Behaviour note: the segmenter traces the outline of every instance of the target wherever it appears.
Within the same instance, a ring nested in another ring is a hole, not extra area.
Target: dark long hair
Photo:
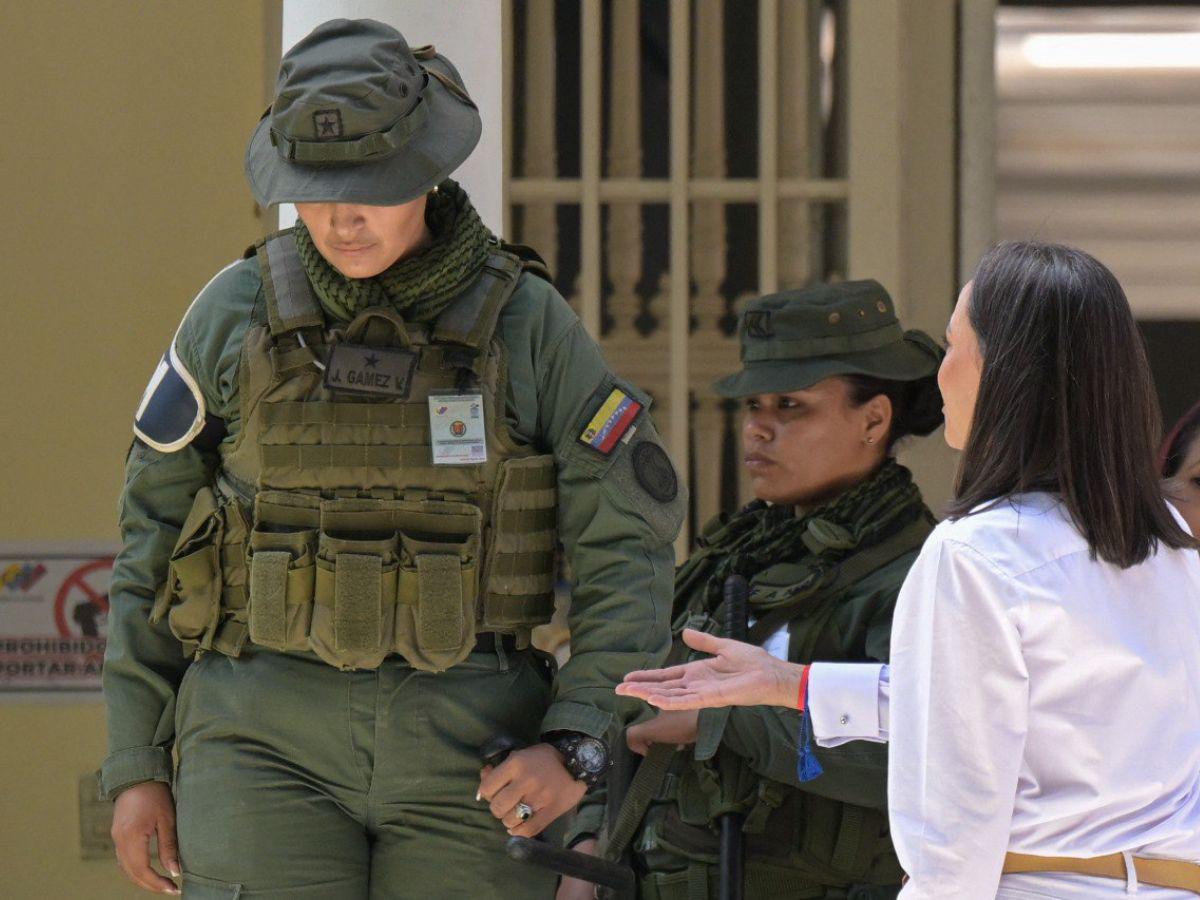
[[[1200,434],[1200,403],[1196,403],[1174,426],[1162,444],[1158,460],[1159,474],[1165,478],[1173,477],[1183,463],[1193,443]]]
[[[1192,547],[1194,543],[1171,515],[1160,492],[1155,460],[1161,427],[1160,413],[1141,337],[1121,285],[1106,267],[1081,250],[1050,244],[1015,242],[998,245],[983,257],[973,279],[967,314],[979,341],[984,365],[971,428],[960,466],[950,517],[963,517],[974,508],[1023,491],[1048,491],[1058,494],[1095,556],[1124,568],[1145,561],[1160,541],[1170,547]]]

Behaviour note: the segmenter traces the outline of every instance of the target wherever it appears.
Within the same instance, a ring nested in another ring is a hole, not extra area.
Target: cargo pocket
[[[401,534],[401,565],[396,618],[395,647],[416,668],[433,671],[442,671],[464,660],[475,645],[476,604],[478,591],[480,535],[477,531],[462,536],[438,535],[436,540]],[[478,514],[468,517],[478,527]]]
[[[398,562],[397,536],[368,538],[342,537],[322,531],[319,536],[310,635],[311,648],[323,661],[342,669],[375,669],[390,651],[391,636],[394,625]]]
[[[314,594],[316,530],[276,531],[256,528],[250,535],[249,564],[249,636],[254,644],[282,651],[300,651],[308,648]]]
[[[150,618],[155,624],[166,616],[171,632],[183,643],[188,654],[196,649],[210,649],[213,635],[220,620],[220,603],[222,580],[220,555],[223,532],[222,510],[211,487],[203,487],[198,491],[169,562],[167,581],[158,593]]]

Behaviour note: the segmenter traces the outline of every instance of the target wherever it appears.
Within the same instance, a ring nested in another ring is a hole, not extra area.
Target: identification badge
[[[344,343],[338,343],[332,349],[324,372],[324,386],[331,390],[363,394],[401,398],[408,396],[412,376],[418,354],[405,350],[380,348]]]
[[[483,396],[479,394],[453,394],[449,395],[432,395],[428,398],[429,406],[432,452],[434,465],[469,465],[485,463],[487,459],[486,434],[483,405]]]

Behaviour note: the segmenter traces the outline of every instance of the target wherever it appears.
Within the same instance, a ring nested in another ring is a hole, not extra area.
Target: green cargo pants
[[[180,763],[175,788],[185,898],[310,898],[360,900],[390,898],[517,900],[554,897],[555,876],[509,860],[504,852],[506,830],[475,797],[480,775],[479,746],[500,731],[533,743],[550,696],[551,664],[531,651],[509,653],[505,662],[495,653],[476,653],[444,674],[420,673],[395,657],[375,671],[341,672],[315,659],[262,651],[235,660],[211,652],[189,667],[178,693],[177,730]]]

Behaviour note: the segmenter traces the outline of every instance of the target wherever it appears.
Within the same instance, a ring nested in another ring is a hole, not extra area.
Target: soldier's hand
[[[660,711],[655,718],[628,727],[626,731],[626,741],[630,750],[645,757],[651,744],[667,744],[682,746],[693,744],[697,740],[699,710],[686,710],[684,711]]]
[[[117,860],[125,875],[138,886],[156,893],[179,895],[180,891],[176,884],[153,869],[150,862],[150,840],[157,836],[159,858],[163,866],[175,877],[181,876],[176,836],[174,803],[169,787],[163,782],[151,781],[138,784],[124,790],[116,797],[111,832],[115,845]]]
[[[510,836],[535,837],[564,813],[576,807],[586,791],[586,785],[572,777],[565,767],[560,752],[548,744],[543,743],[512,752],[500,766],[483,768],[478,797],[490,804],[491,813],[506,826]],[[533,815],[523,822],[517,808],[521,802],[533,809]]]
[[[595,884],[570,877],[564,876],[561,880],[556,896],[556,900],[594,900],[596,893]],[[596,838],[588,838],[578,842],[571,848],[577,851],[591,855],[595,854],[597,843]]]

